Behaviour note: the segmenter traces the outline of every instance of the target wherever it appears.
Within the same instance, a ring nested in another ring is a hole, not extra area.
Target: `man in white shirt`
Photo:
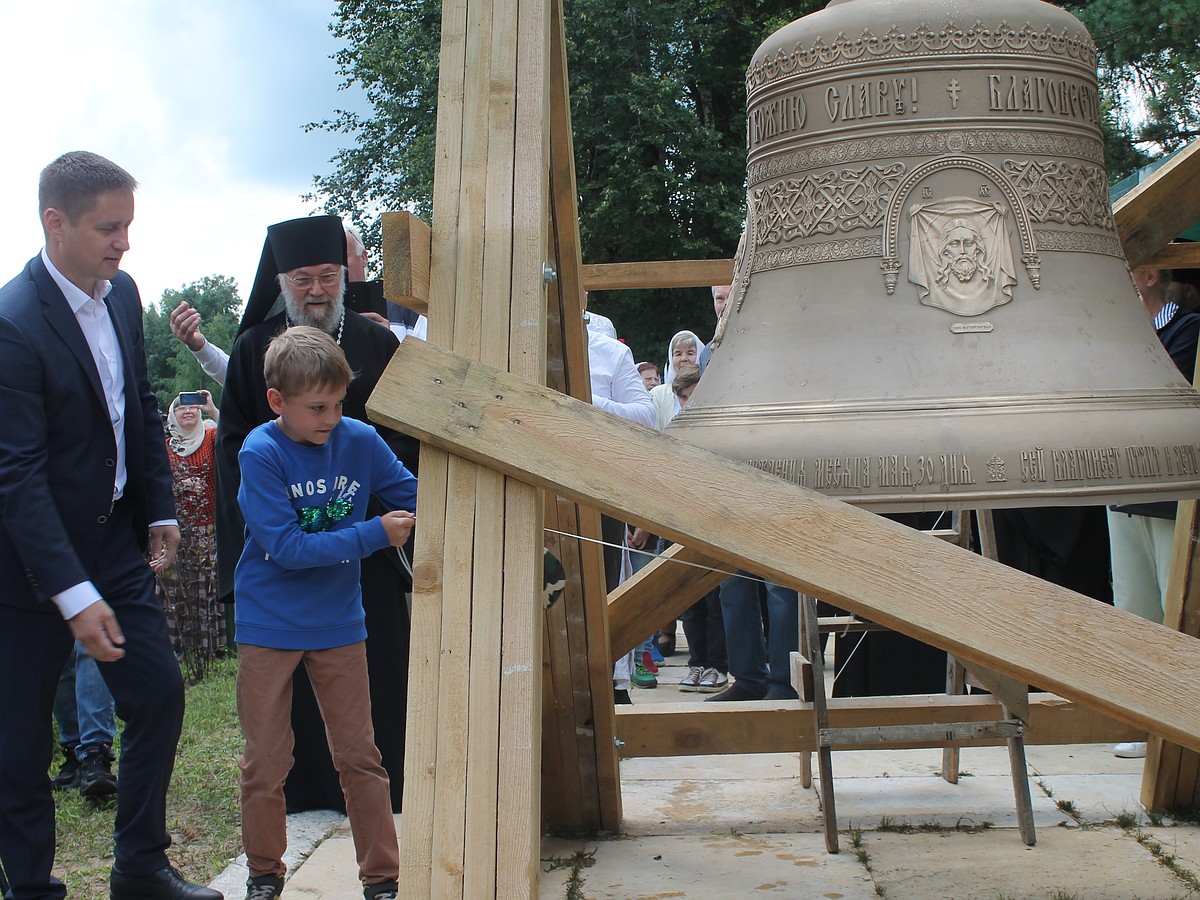
[[[653,429],[656,421],[654,405],[633,360],[632,351],[625,345],[589,324],[587,330],[592,403],[600,409]],[[606,584],[606,590],[610,592],[620,584],[622,549],[625,533],[625,524],[603,514],[601,518]],[[631,653],[617,661],[614,671],[614,687],[617,701],[628,703],[628,691],[635,661]]]
[[[73,151],[52,162],[42,173],[38,194],[46,248],[0,291],[0,480],[0,856],[15,898],[64,898],[66,888],[51,874],[55,841],[54,809],[49,778],[51,709],[59,676],[76,638],[97,662],[124,721],[111,888],[112,899],[220,900],[220,893],[185,882],[168,863],[165,801],[183,716],[182,680],[154,588],[154,573],[171,565],[180,539],[159,409],[147,377],[140,298],[131,277],[119,270],[133,216],[135,181],[126,171],[96,154]]]

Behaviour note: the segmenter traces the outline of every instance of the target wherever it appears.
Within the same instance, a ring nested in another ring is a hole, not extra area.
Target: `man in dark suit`
[[[154,571],[171,565],[179,539],[160,415],[147,378],[140,297],[131,278],[118,270],[133,217],[135,180],[120,167],[92,153],[72,151],[43,170],[38,193],[46,248],[0,291],[0,858],[9,878],[11,900],[48,900],[65,897],[65,887],[51,875],[55,842],[54,809],[48,772],[52,752],[51,709],[59,675],[76,638],[97,661],[124,723],[110,897],[220,900],[222,894],[184,881],[168,863],[164,806],[183,715],[182,679],[167,634],[164,614],[154,595]]]

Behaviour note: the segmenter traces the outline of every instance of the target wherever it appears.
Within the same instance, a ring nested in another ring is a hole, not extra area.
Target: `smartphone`
[[[384,297],[382,281],[377,280],[370,282],[350,282],[346,288],[345,301],[346,307],[358,313],[373,312],[387,318],[386,301]]]
[[[184,406],[204,406],[207,402],[207,398],[205,393],[201,391],[192,391],[188,392],[182,392],[179,396],[179,405]]]

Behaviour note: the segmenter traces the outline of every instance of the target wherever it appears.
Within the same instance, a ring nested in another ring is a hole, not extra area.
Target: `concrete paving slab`
[[[722,780],[716,779],[695,779],[623,781],[622,798],[623,814],[622,833],[629,836],[660,835],[664,834],[691,835],[738,832],[743,833],[804,832],[822,831],[822,825],[816,795],[812,790],[803,788],[798,777],[791,778]]]
[[[719,900],[764,895],[808,900],[812,898],[841,898],[863,900],[876,897],[873,881],[853,856],[826,854],[822,836],[809,834],[712,834],[708,835],[647,837],[632,841],[575,842],[556,840],[543,845],[563,860],[578,852],[591,862],[579,870],[582,894],[590,900],[657,900],[661,898],[682,898],[686,900]],[[541,898],[565,897],[570,870],[557,869],[543,874],[539,894]]]
[[[283,860],[291,872],[305,859],[323,842],[326,837],[344,826],[345,816],[332,811],[318,810],[291,814],[287,818],[288,847]],[[208,886],[221,892],[230,900],[245,897],[245,886],[248,876],[245,853],[242,853]]]
[[[1049,828],[1039,831],[1037,847],[1026,847],[1017,840],[1005,840],[1002,832],[917,834],[864,832],[861,850],[868,854],[873,879],[888,900],[1042,900],[1055,897],[1095,900],[1161,900],[1186,896],[1189,887],[1156,862],[1150,854],[1118,828],[1080,829]]]
[[[1037,776],[1034,780],[1052,795],[1052,802],[1070,803],[1070,810],[1076,818],[1087,823],[1113,822],[1119,814],[1125,813],[1136,814],[1140,823],[1148,821],[1139,803],[1141,780],[1140,768],[1137,774],[1068,774]]]
[[[997,828],[1017,828],[1017,819],[1011,778],[1007,775],[962,777],[957,784],[948,783],[939,776],[931,775],[834,780],[836,810],[840,827],[878,828],[881,823],[897,823],[913,825],[934,824],[949,827],[959,825],[978,826],[988,823]],[[1031,798],[1035,827],[1055,826],[1066,818],[1044,793],[1031,785]]]
[[[1200,833],[1193,825],[1181,827],[1143,827],[1133,832],[1141,837],[1149,853],[1157,849],[1162,856],[1170,856],[1174,865],[1185,879],[1189,878],[1200,887]]]

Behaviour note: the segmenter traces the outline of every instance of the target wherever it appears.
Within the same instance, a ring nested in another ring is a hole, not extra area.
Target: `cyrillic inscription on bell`
[[[1125,265],[1109,202],[1100,133],[1095,46],[1079,21],[1056,6],[1033,0],[836,0],[824,10],[789,24],[762,44],[747,70],[748,135],[747,220],[721,343],[672,434],[809,487],[879,510],[1092,503],[1200,495],[1200,401],[1161,347]]]

